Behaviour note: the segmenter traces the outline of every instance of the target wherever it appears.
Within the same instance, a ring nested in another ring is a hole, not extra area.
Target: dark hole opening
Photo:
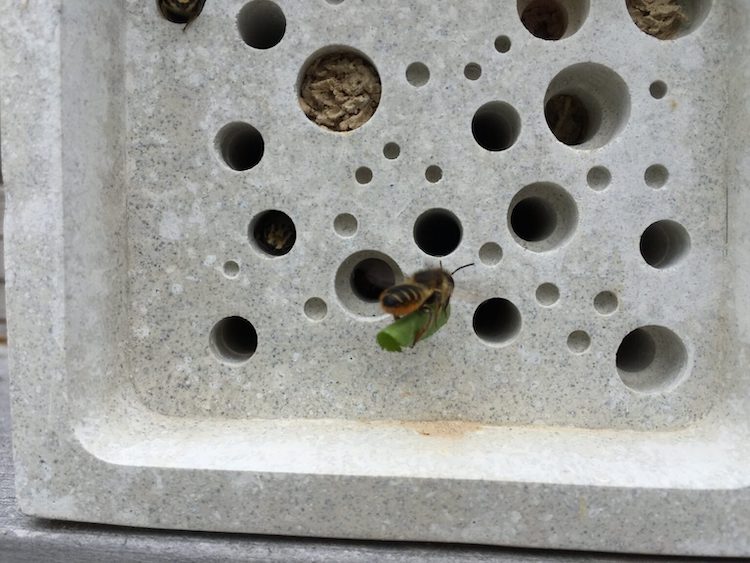
[[[539,38],[547,40],[558,40],[564,36],[568,25],[568,21],[567,12],[560,2],[553,0],[532,0],[523,11],[520,17],[523,24],[531,34]]]
[[[415,222],[414,231],[414,238],[417,245],[424,252],[432,256],[440,257],[448,255],[456,249],[460,243],[462,236],[462,231],[460,223],[457,217],[447,210],[438,209],[424,212]]]
[[[253,325],[247,320],[238,316],[232,316],[220,320],[214,327],[211,334],[211,338],[215,351],[225,360],[237,362],[245,360],[251,357],[255,352],[257,348],[257,333]]]
[[[518,202],[513,209],[511,213],[511,227],[517,236],[526,241],[533,242],[543,240],[549,237],[554,231],[557,225],[557,217],[555,212],[551,205],[543,199],[538,197],[529,197]]]
[[[643,371],[652,363],[655,357],[656,349],[656,345],[653,338],[645,329],[640,328],[631,332],[624,337],[616,353],[616,364],[617,368],[629,373]]]
[[[247,4],[240,10],[237,23],[241,36],[247,45],[257,49],[268,49],[279,43],[285,34],[286,24],[286,19],[280,7],[269,0],[253,0]]]
[[[275,256],[279,256],[287,254],[293,246],[296,240],[296,230],[293,220],[286,214],[277,210],[269,210],[258,215],[251,224],[250,231],[255,242],[260,249],[264,252]]]
[[[580,145],[589,139],[590,119],[588,110],[580,98],[570,94],[558,94],[550,98],[545,105],[545,119],[552,132],[559,141],[570,146]]]
[[[383,260],[376,258],[367,258],[358,263],[353,269],[350,279],[350,285],[355,295],[364,301],[369,302],[377,302],[382,291],[387,288],[395,285],[395,274],[390,266]]]
[[[473,319],[473,328],[476,334],[483,340],[493,343],[501,343],[510,340],[519,332],[521,325],[521,316],[516,306],[507,299],[499,298],[492,298],[481,303],[475,311]]]
[[[512,108],[506,104],[498,103],[489,103],[481,107],[475,114],[472,121],[472,132],[475,139],[480,146],[489,151],[500,151],[508,149],[515,141],[518,135],[520,125],[518,116]]]
[[[264,141],[259,131],[251,125],[244,123],[233,123],[223,128],[219,135],[218,141],[223,159],[230,168],[239,171],[251,169],[259,163],[264,153]]]

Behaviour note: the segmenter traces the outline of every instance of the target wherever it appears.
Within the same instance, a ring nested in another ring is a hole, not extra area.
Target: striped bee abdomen
[[[398,284],[387,289],[381,294],[380,301],[382,306],[385,311],[397,317],[403,316],[415,311],[420,308],[432,293],[431,289],[419,285],[411,284]]]

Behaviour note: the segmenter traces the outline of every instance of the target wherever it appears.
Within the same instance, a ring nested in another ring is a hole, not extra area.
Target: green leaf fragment
[[[424,309],[420,309],[395,321],[380,331],[377,335],[376,339],[381,348],[387,351],[394,352],[400,352],[405,348],[412,347],[417,334],[430,320],[431,315],[429,311]],[[420,341],[427,339],[440,329],[448,321],[450,314],[450,307],[448,306],[438,314],[437,319],[421,337]]]

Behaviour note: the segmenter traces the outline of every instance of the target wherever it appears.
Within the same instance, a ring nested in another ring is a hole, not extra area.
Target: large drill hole
[[[661,220],[650,225],[641,236],[640,245],[640,251],[645,261],[654,268],[661,269],[673,266],[685,257],[690,247],[690,236],[683,226],[672,220]]]
[[[515,143],[520,133],[521,124],[519,115],[513,107],[504,102],[495,101],[484,104],[475,113],[472,122],[472,132],[476,141],[480,146],[489,151],[502,151],[507,149]]]
[[[671,330],[662,326],[651,325],[638,328],[626,335],[621,342],[616,354],[616,366],[621,379],[628,388],[645,393],[654,393],[667,391],[673,388],[682,380],[687,363],[687,351],[681,339]]]
[[[431,209],[421,214],[416,220],[413,233],[416,244],[423,252],[432,256],[440,257],[448,255],[456,249],[460,243],[462,236],[462,230],[460,222],[454,214],[444,209]]]
[[[478,337],[489,344],[498,345],[506,344],[513,340],[520,331],[522,322],[520,313],[516,306],[508,300],[503,298],[492,298],[485,301],[478,306],[473,317],[473,328]]]
[[[702,24],[709,12],[711,5],[711,0],[671,0],[654,2],[653,0],[625,0],[626,7],[631,18],[638,28],[645,33],[662,40],[678,39],[692,32]]]
[[[508,213],[508,225],[516,241],[525,248],[538,252],[548,251],[560,246],[569,239],[577,226],[578,214],[575,202],[568,192],[558,185],[546,182],[540,182],[525,187],[517,193],[511,201]]]
[[[336,132],[345,132],[357,129],[370,120],[375,113],[380,103],[382,88],[379,74],[373,62],[361,52],[347,47],[332,45],[323,48],[313,54],[305,63],[300,72],[298,81],[299,105],[307,117],[321,127]]]
[[[252,219],[248,228],[249,239],[253,247],[267,254],[274,256],[281,256],[287,254],[292,248],[296,240],[296,229],[293,221],[286,213],[276,210],[268,210],[257,215]]]
[[[228,363],[238,364],[247,361],[255,352],[257,348],[257,333],[253,325],[247,320],[238,316],[230,316],[222,319],[215,324],[210,332],[209,339],[211,349],[218,358]]]
[[[571,35],[578,31],[588,15],[589,7],[589,0],[517,0],[517,7],[518,13],[523,24],[530,33],[536,37],[546,40],[557,40]]]
[[[268,49],[278,44],[284,36],[286,28],[286,20],[283,12],[277,4],[269,0],[253,0],[245,5],[238,14],[237,23],[240,34],[246,44],[257,49]]]
[[[547,89],[544,100],[544,111],[546,120],[551,131],[559,141],[567,145],[583,149],[591,149],[600,147],[608,143],[624,126],[630,114],[630,100],[627,86],[620,76],[610,69],[597,63],[580,63],[568,67],[555,76]]]
[[[259,164],[264,152],[264,141],[259,131],[251,125],[243,122],[232,122],[221,128],[216,137],[215,144],[226,164],[234,170],[241,171],[248,170]]]
[[[370,317],[383,316],[384,312],[380,309],[378,299],[383,290],[394,285],[403,279],[403,275],[395,262],[385,254],[370,250],[356,252],[348,257],[338,268],[335,278],[335,290],[340,302],[345,309],[359,316]]]

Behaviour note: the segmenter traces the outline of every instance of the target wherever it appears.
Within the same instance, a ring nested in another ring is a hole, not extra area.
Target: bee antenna
[[[475,265],[475,263],[468,263],[470,264],[466,264],[459,267],[452,272],[451,271],[451,276],[460,270]]]

